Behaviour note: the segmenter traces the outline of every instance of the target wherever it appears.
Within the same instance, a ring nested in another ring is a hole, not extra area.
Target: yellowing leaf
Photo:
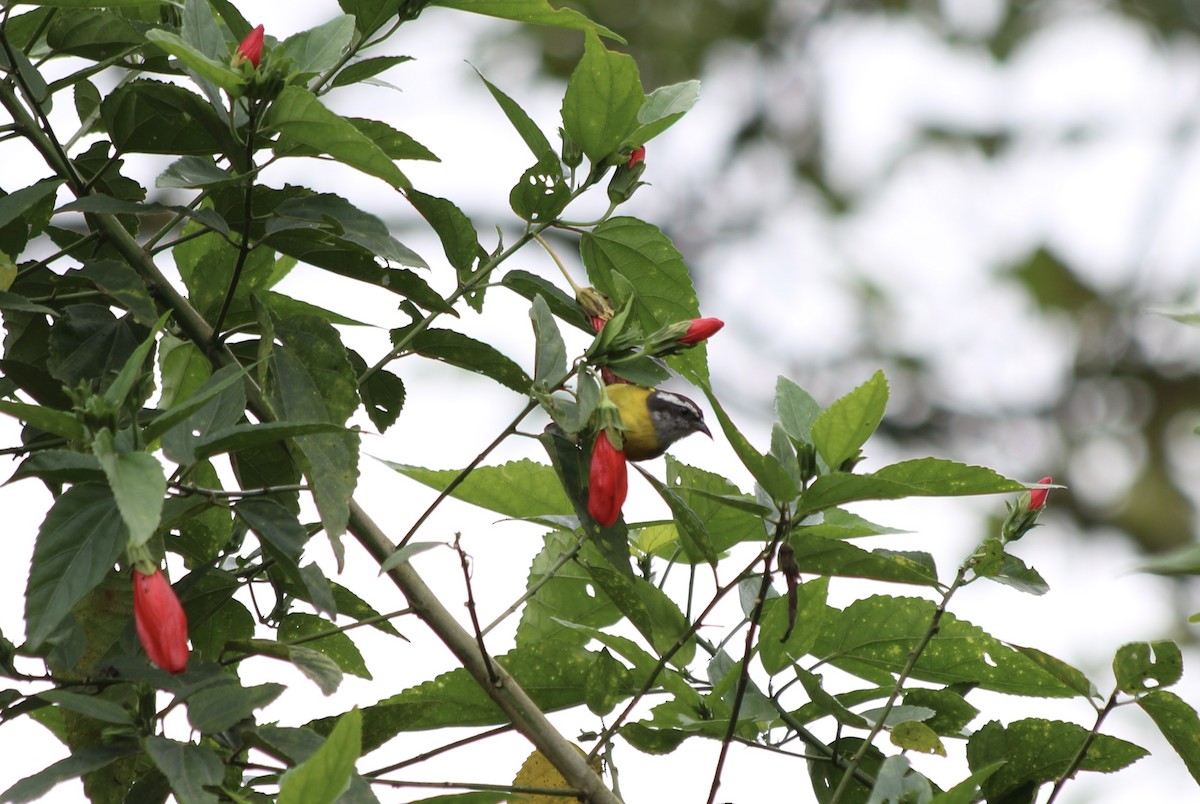
[[[534,750],[524,762],[513,781],[513,787],[520,788],[572,789],[572,787],[550,761],[538,750]],[[526,804],[560,804],[566,800],[562,796],[544,795],[524,795],[519,799]],[[598,773],[601,769],[599,758],[593,758],[591,765]],[[582,756],[586,752],[576,746]]]

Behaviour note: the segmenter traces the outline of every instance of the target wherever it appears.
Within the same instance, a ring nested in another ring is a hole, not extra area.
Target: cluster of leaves
[[[700,314],[684,259],[654,224],[612,213],[637,187],[627,155],[679,120],[698,96],[694,81],[645,93],[634,60],[605,46],[612,32],[539,0],[434,4],[583,32],[584,52],[565,90],[559,150],[513,99],[484,83],[535,158],[508,194],[521,233],[489,250],[455,203],[415,189],[396,162],[435,159],[433,152],[383,121],[335,114],[321,98],[401,64],[401,56],[363,56],[429,4],[410,0],[344,0],[332,21],[267,46],[258,65],[229,58],[252,25],[227,0],[188,0],[177,10],[154,3],[44,3],[0,20],[0,102],[13,120],[7,132],[34,147],[52,176],[0,197],[0,304],[5,326],[0,409],[23,424],[16,480],[43,482],[55,497],[36,538],[25,600],[26,640],[19,647],[0,636],[0,674],[37,691],[0,690],[0,721],[33,717],[68,745],[71,756],[9,788],[4,800],[29,801],[63,780],[81,776],[93,800],[123,801],[130,788],[152,800],[248,800],[269,791],[286,801],[374,800],[356,759],[403,731],[509,723],[525,733],[572,788],[595,801],[619,800],[540,714],[575,706],[607,718],[596,751],[617,737],[653,755],[695,737],[746,741],[774,748],[798,738],[813,752],[812,781],[821,800],[967,801],[978,794],[1007,800],[1082,770],[1115,770],[1140,756],[1140,748],[1097,732],[1110,707],[1136,699],[1198,773],[1194,711],[1162,688],[1180,676],[1170,643],[1126,647],[1118,657],[1118,686],[1091,729],[1042,720],[983,726],[967,742],[971,776],[946,794],[871,742],[884,729],[900,749],[938,752],[943,738],[964,738],[977,712],[964,696],[973,687],[1026,696],[1094,698],[1083,674],[1036,650],[1011,647],[945,611],[954,590],[982,576],[1037,590],[1036,572],[995,552],[968,560],[946,587],[928,554],[859,548],[851,540],[890,533],[842,507],[866,499],[1017,492],[1024,487],[989,470],[936,459],[904,461],[864,475],[853,471],[888,401],[882,374],[825,408],[791,382],[780,380],[770,450],[760,453],[738,430],[711,390],[703,346],[658,361],[643,348],[657,331]],[[357,412],[383,433],[400,417],[406,386],[389,365],[416,357],[438,360],[484,376],[544,407],[559,427],[541,437],[551,460],[443,471],[396,465],[396,471],[465,501],[550,529],[530,571],[514,648],[494,661],[482,651],[487,628],[468,636],[407,562],[422,542],[390,543],[354,502],[358,459]],[[676,372],[702,390],[757,488],[749,495],[719,475],[667,460],[667,482],[650,479],[671,515],[667,522],[599,528],[586,514],[586,456],[576,437],[587,430],[600,389],[588,364],[651,385]],[[346,531],[362,542],[464,666],[368,708],[292,729],[258,722],[256,713],[284,692],[281,684],[242,685],[237,666],[250,657],[290,662],[328,694],[347,673],[370,679],[365,659],[337,619],[399,635],[392,623],[304,554],[310,538],[324,532],[340,564]],[[280,159],[332,159],[377,178],[405,198],[441,240],[455,289],[439,294],[424,277],[430,266],[372,214],[317,188],[261,184],[260,170]],[[193,649],[188,671],[172,676],[145,663],[130,617],[129,551],[172,556]],[[345,347],[338,327],[359,323],[275,289],[301,263],[395,295],[401,318],[376,356]],[[500,266],[551,227],[576,236],[589,279],[620,311],[580,358],[570,362],[560,323],[593,332],[575,299],[546,278]],[[495,285],[531,300],[534,370],[438,321],[484,306]],[[943,601],[880,594],[837,609],[826,597],[833,575],[940,589]],[[710,565],[718,586],[702,611],[684,611],[661,586],[671,565]],[[187,203],[163,204],[122,172],[126,153],[165,157],[156,187],[187,195]],[[718,602],[738,591],[746,617],[719,645],[700,636]],[[592,225],[565,223],[565,210],[609,175],[610,210]],[[182,706],[193,738],[165,737],[162,716]],[[820,664],[862,681],[847,692],[826,690]],[[865,729],[867,738],[817,739],[808,726]],[[78,129],[66,137],[54,102],[71,97]],[[776,555],[789,585],[787,599],[773,591]],[[168,283],[159,265],[169,257],[185,290]],[[651,690],[664,696],[648,713],[637,709]],[[469,801],[502,800],[508,792],[475,793]],[[744,632],[740,657],[724,646]],[[102,96],[100,76],[117,86]]]

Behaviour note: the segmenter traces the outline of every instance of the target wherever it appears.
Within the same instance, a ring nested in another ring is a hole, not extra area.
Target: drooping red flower
[[[691,320],[689,328],[685,334],[679,338],[679,343],[689,345],[698,343],[707,339],[723,328],[725,322],[716,318],[698,318]]]
[[[608,527],[614,524],[619,517],[628,492],[628,479],[625,453],[614,446],[603,429],[597,436],[593,447],[589,473],[588,512],[601,526]]]
[[[136,629],[141,643],[147,655],[155,665],[173,674],[185,671],[189,655],[187,619],[183,607],[166,577],[157,568],[150,574],[146,574],[135,568],[133,572],[133,599]]]
[[[1039,488],[1030,490],[1029,511],[1039,511],[1044,507],[1050,490],[1047,488]],[[1038,484],[1048,484],[1052,483],[1052,478],[1048,476],[1038,480]]]
[[[632,150],[626,165],[627,169],[632,169],[639,163],[644,162],[646,154],[646,150],[644,145],[636,147]]]
[[[264,25],[260,24],[248,33],[236,49],[234,59],[234,65],[238,64],[242,60],[249,61],[256,69],[259,65],[264,43]]]

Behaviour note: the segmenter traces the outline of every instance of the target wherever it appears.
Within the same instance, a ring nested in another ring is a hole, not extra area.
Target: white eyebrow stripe
[[[690,399],[674,393],[666,391],[658,391],[657,393],[660,398],[668,402],[690,410],[698,417],[702,417],[702,412],[696,404]]]

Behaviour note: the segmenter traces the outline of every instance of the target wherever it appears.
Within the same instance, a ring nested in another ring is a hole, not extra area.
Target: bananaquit
[[[702,412],[696,403],[681,395],[631,384],[615,384],[606,386],[607,396],[619,410],[623,427],[624,450],[627,460],[638,461],[658,457],[673,443],[694,432],[702,432],[711,438],[711,434],[704,422]]]

